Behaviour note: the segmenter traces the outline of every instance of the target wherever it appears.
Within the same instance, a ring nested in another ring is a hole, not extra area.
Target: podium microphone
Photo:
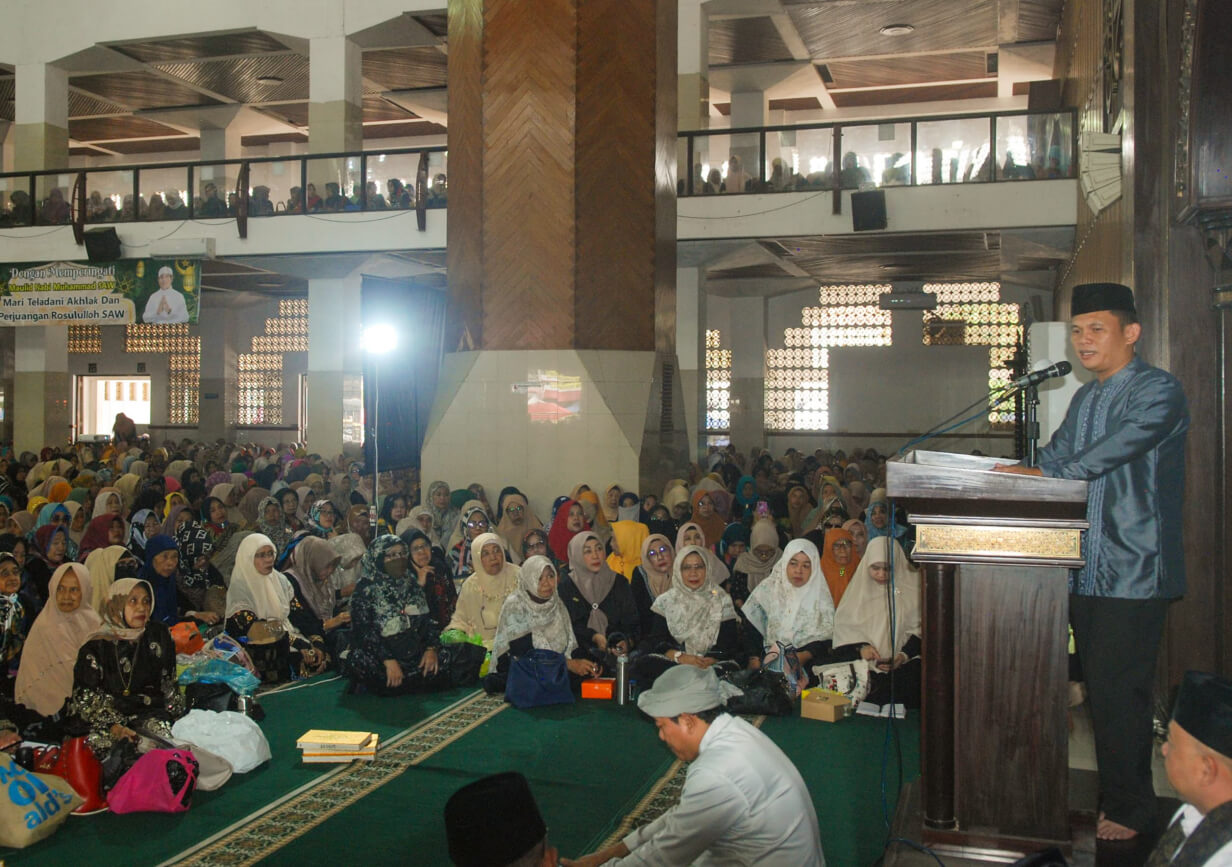
[[[1051,378],[1067,376],[1072,370],[1072,365],[1067,359],[1034,371],[1011,382],[1010,387],[1026,388],[1037,385]]]

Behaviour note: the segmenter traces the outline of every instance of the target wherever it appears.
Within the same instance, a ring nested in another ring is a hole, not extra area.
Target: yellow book
[[[372,732],[319,730],[308,730],[297,741],[297,748],[314,752],[333,751],[358,751],[363,749],[375,738]]]

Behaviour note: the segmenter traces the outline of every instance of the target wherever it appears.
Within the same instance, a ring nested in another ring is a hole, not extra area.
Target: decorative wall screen
[[[285,299],[280,301],[278,315],[266,320],[264,334],[252,337],[252,351],[237,355],[237,423],[241,425],[283,425],[283,359],[286,352],[305,352],[308,348],[308,299]]]
[[[67,330],[67,349],[70,354],[97,354],[102,352],[102,338],[101,325],[68,325]]]
[[[708,329],[705,333],[706,398],[706,419],[705,426],[707,431],[727,431],[730,427],[731,351],[721,348],[721,331]]]
[[[996,282],[925,284],[924,291],[937,294],[938,306],[933,310],[924,312],[922,338],[925,345],[989,346],[989,391],[1004,389],[1012,379],[1009,367],[1021,337],[1019,305],[1000,302],[1000,284]],[[1013,430],[1015,420],[1014,403],[1008,402],[988,412],[992,431]]]
[[[801,327],[785,329],[784,348],[766,350],[764,428],[770,431],[821,431],[829,428],[829,349],[837,347],[862,346],[889,346],[892,342],[891,312],[878,309],[878,297],[893,288],[886,283],[820,287],[817,306],[802,308]]]
[[[125,351],[129,353],[156,353],[168,355],[168,425],[196,425],[199,421],[199,400],[201,357],[200,338],[189,333],[189,324],[132,324],[126,326]]]

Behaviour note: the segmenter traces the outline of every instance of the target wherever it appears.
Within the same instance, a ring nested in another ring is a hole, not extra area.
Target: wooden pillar
[[[674,326],[656,328],[656,311],[674,322],[675,142],[675,4],[666,0],[536,0],[450,0],[449,11],[450,206],[448,264],[451,298],[449,349],[516,350],[563,349],[674,350]]]

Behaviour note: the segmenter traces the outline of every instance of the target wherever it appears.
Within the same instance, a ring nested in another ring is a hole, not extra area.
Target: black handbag
[[[794,712],[794,697],[785,677],[780,673],[764,668],[754,670],[742,670],[729,674],[722,675],[722,679],[742,690],[743,695],[733,697],[727,701],[726,708],[732,714],[751,715],[789,716]]]
[[[185,690],[185,698],[188,709],[200,709],[219,712],[238,709],[238,702],[236,694],[225,683],[207,683],[195,682],[188,685]]]
[[[110,791],[124,774],[134,765],[139,757],[137,746],[132,740],[125,738],[113,742],[111,749],[102,761],[102,782],[104,791]]]

